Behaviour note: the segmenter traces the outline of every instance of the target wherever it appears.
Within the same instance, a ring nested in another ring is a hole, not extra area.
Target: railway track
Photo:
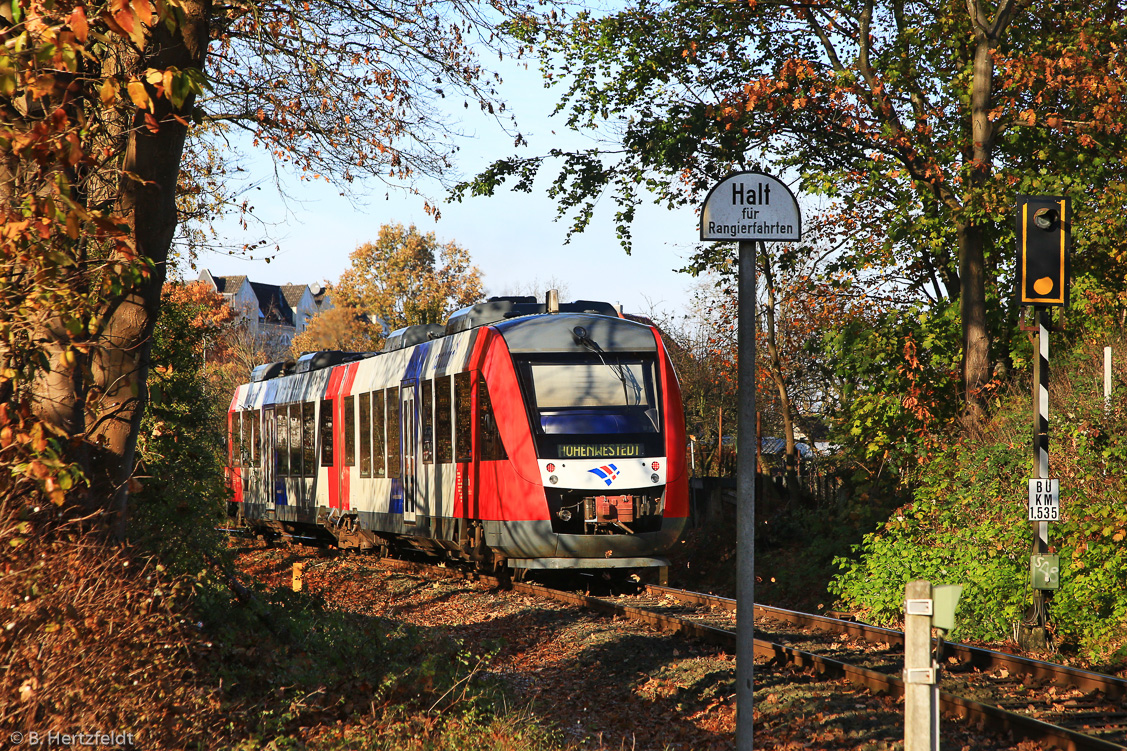
[[[1122,751],[1127,748],[1127,682],[1116,677],[946,641],[941,652],[940,706],[944,715],[967,718],[979,725],[1068,751]],[[826,677],[839,677],[879,693],[902,695],[902,632],[828,617],[756,605],[755,656],[816,671]],[[736,646],[734,599],[650,585],[634,596],[597,597],[521,582],[510,583],[453,569],[387,559],[387,566],[418,572],[474,579],[523,593],[580,606],[608,615],[642,622],[662,631],[677,633],[735,652]]]

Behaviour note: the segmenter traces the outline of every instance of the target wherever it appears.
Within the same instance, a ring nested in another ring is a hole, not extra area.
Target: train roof
[[[381,352],[390,352],[419,344],[434,339],[439,338],[447,333],[444,326],[439,324],[421,324],[398,329],[389,335]]]
[[[487,301],[461,309],[450,316],[445,328],[445,334],[448,335],[514,318],[544,314],[548,313],[547,304],[529,296],[490,297]],[[583,313],[618,317],[618,312],[611,304],[604,302],[580,300],[568,303],[558,303],[558,313]]]
[[[555,315],[544,315],[514,319],[495,324],[494,328],[502,335],[509,351],[513,353],[576,352],[600,351],[604,352],[655,351],[657,346],[653,331],[649,326],[622,318],[588,313],[569,314],[565,319]]]
[[[334,366],[340,364],[357,360],[376,354],[374,353],[354,352],[330,350],[303,353],[298,359],[294,368],[294,372],[299,374]]]
[[[405,327],[390,333],[381,352],[350,352],[331,350],[303,353],[296,361],[288,360],[259,365],[252,370],[250,382],[258,382],[288,375],[306,373],[414,346],[432,340],[487,325],[496,325],[511,352],[529,352],[583,350],[592,341],[604,350],[654,350],[656,346],[650,327],[623,318],[615,307],[606,302],[581,300],[558,304],[553,314],[549,314],[548,304],[530,296],[504,296],[492,298],[452,313],[446,324],[426,324]],[[561,326],[557,314],[566,314],[570,326]],[[584,333],[582,338],[574,333],[581,329]]]

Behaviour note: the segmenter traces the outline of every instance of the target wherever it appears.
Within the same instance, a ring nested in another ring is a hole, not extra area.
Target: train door
[[[274,490],[276,461],[275,456],[276,438],[275,411],[273,407],[264,407],[262,413],[260,437],[261,443],[261,481],[258,495],[256,499],[265,503],[266,509],[270,510],[275,508]]]
[[[260,492],[261,474],[259,464],[261,460],[260,446],[261,412],[253,409],[244,413],[244,436],[246,443],[244,450],[244,480],[243,491],[244,499],[250,498],[257,502]]]
[[[414,384],[404,382],[400,389],[402,409],[401,416],[401,424],[403,467],[403,488],[404,492],[403,509],[403,523],[414,525],[416,521],[417,495],[418,489],[417,479],[418,431],[416,400],[416,388]]]

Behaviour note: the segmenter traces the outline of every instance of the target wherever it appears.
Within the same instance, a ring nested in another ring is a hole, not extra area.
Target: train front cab
[[[494,325],[481,362],[486,387],[479,387],[479,458],[475,498],[497,500],[476,509],[484,520],[485,542],[516,568],[621,568],[666,566],[669,562],[661,556],[673,546],[683,530],[689,507],[683,416],[677,379],[659,337],[651,326],[608,316],[558,314],[517,319]],[[505,457],[498,456],[488,437],[490,419],[495,419]]]

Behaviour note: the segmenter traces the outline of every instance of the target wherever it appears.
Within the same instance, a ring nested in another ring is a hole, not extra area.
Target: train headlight
[[[561,509],[557,514],[558,518],[565,522],[569,520],[572,516],[571,512],[567,509]]]
[[[654,483],[658,483],[661,477],[657,474],[655,473],[651,475],[651,481]]]
[[[554,474],[549,476],[549,482],[554,485],[558,483],[558,477]]]

